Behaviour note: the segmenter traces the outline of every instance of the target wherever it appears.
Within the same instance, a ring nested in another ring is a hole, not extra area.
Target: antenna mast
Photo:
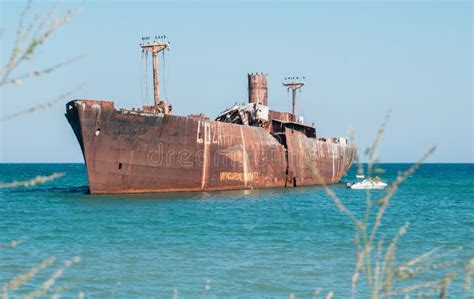
[[[159,41],[160,39],[164,39],[167,37],[164,35],[162,36],[156,36],[152,43],[148,42],[139,44],[143,51],[152,53],[153,69],[153,76],[154,98],[154,106],[159,110],[163,110],[164,113],[167,114],[171,111],[171,106],[166,103],[167,102],[160,99],[159,80],[159,72],[158,53],[165,50],[169,50],[170,46],[170,42]],[[150,39],[150,37],[142,37],[142,41],[146,41]]]
[[[286,77],[282,84],[289,90],[290,88],[292,91],[292,113],[296,118],[296,91],[304,86],[305,83],[303,81],[305,78],[300,79],[299,77]]]

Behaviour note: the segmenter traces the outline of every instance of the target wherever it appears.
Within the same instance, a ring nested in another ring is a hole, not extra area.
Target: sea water
[[[79,255],[81,262],[66,269],[49,291],[66,296],[76,296],[80,293],[93,298],[172,297],[174,293],[181,297],[287,297],[291,294],[306,298],[322,287],[321,295],[333,290],[336,298],[350,297],[351,278],[355,263],[354,226],[350,219],[339,211],[322,187],[193,193],[125,195],[88,195],[86,168],[83,164],[0,164],[0,181],[26,180],[56,172],[66,172],[65,176],[43,185],[0,189],[0,243],[4,244],[14,240],[25,241],[14,248],[0,248],[0,287],[16,276],[25,273],[48,257],[56,256],[57,262],[34,276],[19,290],[10,294],[24,294],[36,289],[58,269],[63,267],[62,261]],[[462,267],[474,253],[474,164],[425,164],[402,184],[388,207],[378,236],[383,237],[386,245],[401,226],[409,222],[408,232],[399,240],[395,258],[398,264],[441,245],[440,252],[449,252],[449,260],[455,261],[454,267]],[[362,217],[366,206],[365,191],[347,189],[343,183],[356,180],[354,166],[341,183],[331,187],[356,217]],[[399,172],[408,168],[410,164],[381,164],[386,173],[381,175],[385,181],[392,181]],[[465,296],[462,289],[464,277],[461,272],[449,289],[452,297]],[[365,282],[362,275],[358,295],[364,297]],[[374,191],[374,198],[380,197],[386,191]]]

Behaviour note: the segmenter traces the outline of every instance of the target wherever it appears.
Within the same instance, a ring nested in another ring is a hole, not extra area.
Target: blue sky
[[[392,108],[392,116],[380,148],[380,159],[385,162],[412,162],[433,144],[439,147],[429,162],[473,162],[472,15],[472,2],[236,2],[223,4],[219,2],[131,2],[88,1],[62,3],[61,9],[83,7],[80,13],[40,48],[34,60],[25,64],[17,73],[48,66],[83,53],[88,55],[85,59],[45,76],[0,89],[2,116],[48,101],[86,80],[87,86],[70,98],[106,99],[116,101],[116,107],[140,107],[144,101],[144,64],[138,46],[142,36],[166,34],[172,45],[163,70],[168,100],[173,103],[175,113],[182,115],[201,112],[213,117],[236,101],[247,101],[246,76],[247,72],[263,72],[269,75],[269,102],[272,109],[289,111],[289,98],[280,81],[286,76],[306,76],[306,84],[298,103],[298,112],[308,123],[316,122],[318,136],[347,136],[350,128],[355,129],[361,149],[366,148],[371,142],[388,109]],[[82,162],[82,157],[79,146],[64,116],[65,100],[52,108],[1,122],[1,162]],[[1,2],[1,27],[5,29],[2,41],[2,65],[10,52],[23,2]],[[51,2],[34,3],[34,12],[47,10]],[[151,87],[151,66],[147,85]]]

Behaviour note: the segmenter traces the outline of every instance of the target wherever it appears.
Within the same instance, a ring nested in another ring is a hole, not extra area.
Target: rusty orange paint
[[[345,173],[355,158],[355,150],[353,146],[322,141],[308,136],[297,128],[298,124],[287,124],[277,119],[275,125],[259,127],[213,121],[205,118],[189,117],[150,112],[143,110],[116,110],[112,101],[75,100],[66,104],[66,116],[80,144],[86,165],[90,192],[94,194],[105,193],[126,193],[225,190],[296,186],[322,183],[316,176],[315,169],[318,169],[325,183],[337,183]]]

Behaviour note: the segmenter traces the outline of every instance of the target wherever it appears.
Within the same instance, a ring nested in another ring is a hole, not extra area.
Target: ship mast
[[[282,84],[289,90],[291,89],[292,91],[292,113],[296,118],[296,91],[304,86],[304,82],[301,80],[306,79],[304,77],[301,79],[298,77],[288,77],[287,79],[286,77]]]
[[[167,49],[169,50],[170,46],[169,42],[160,41],[158,40],[166,38],[166,36],[155,36],[155,39],[152,43],[148,42],[139,44],[143,51],[152,53],[153,69],[153,78],[154,100],[154,104],[155,108],[165,108],[163,112],[171,112],[166,109],[169,105],[167,105],[166,101],[161,101],[160,97],[159,82],[159,72],[158,53]],[[150,37],[143,37],[142,40],[144,41],[150,39]]]

